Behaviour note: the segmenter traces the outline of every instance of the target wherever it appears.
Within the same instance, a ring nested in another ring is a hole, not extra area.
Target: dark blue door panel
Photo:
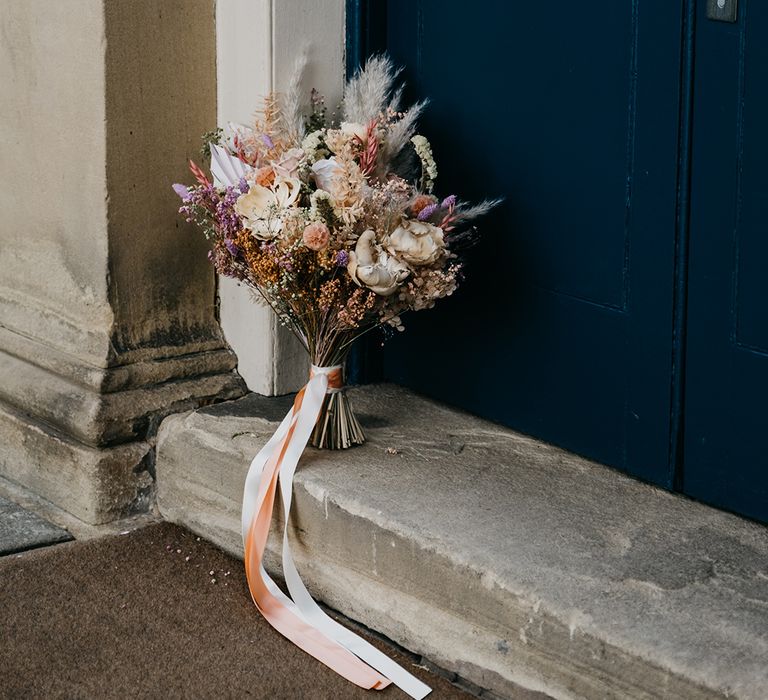
[[[680,104],[681,2],[660,0],[590,3],[480,3],[391,0],[387,3],[386,48],[403,67],[411,98],[431,97],[423,128],[432,141],[440,169],[438,190],[471,199],[504,195],[506,204],[481,224],[483,240],[468,258],[467,281],[458,294],[435,309],[406,318],[407,332],[388,342],[383,356],[386,378],[669,487],[670,402]]]
[[[689,263],[684,462],[682,488],[692,496],[761,520],[768,520],[768,452],[765,445],[768,425],[768,197],[768,4],[759,0],[740,0],[738,24],[722,24],[705,19],[703,2],[697,20],[694,101],[690,247]]]

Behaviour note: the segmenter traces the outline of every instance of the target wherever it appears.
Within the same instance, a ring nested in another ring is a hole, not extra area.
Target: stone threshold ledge
[[[370,442],[342,453],[307,450],[297,471],[292,529],[296,562],[308,587],[318,599],[448,670],[502,697],[518,697],[519,685],[558,698],[736,698],[765,700],[768,688],[768,529],[660,490],[556,448],[387,384],[353,389],[351,398]],[[156,469],[159,507],[164,518],[180,523],[242,557],[239,527],[241,493],[248,464],[290,406],[290,397],[270,399],[251,394],[241,399],[166,418],[160,428]],[[266,568],[276,572],[275,541]]]

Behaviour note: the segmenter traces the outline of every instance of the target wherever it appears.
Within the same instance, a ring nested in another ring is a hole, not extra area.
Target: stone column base
[[[94,448],[75,441],[58,431],[4,406],[0,406],[0,475],[25,487],[84,521],[93,524],[101,524],[133,513],[148,510],[153,488],[154,450],[149,441],[132,442],[110,448]]]
[[[236,356],[219,341],[168,357],[144,360],[104,369],[0,327],[0,442],[0,476],[27,488],[87,523],[99,524],[149,509],[154,497],[154,437],[160,421],[169,414],[240,396],[247,390],[235,370]]]

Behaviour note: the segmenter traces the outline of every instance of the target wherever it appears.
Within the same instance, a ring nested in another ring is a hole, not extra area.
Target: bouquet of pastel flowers
[[[181,212],[200,227],[213,244],[209,256],[218,273],[235,278],[258,292],[257,297],[271,306],[283,324],[291,329],[306,349],[314,367],[340,369],[353,342],[367,331],[381,326],[401,330],[403,312],[431,308],[437,300],[455,292],[463,266],[457,252],[474,237],[470,222],[496,204],[490,200],[471,207],[452,194],[439,199],[433,192],[437,170],[429,141],[415,130],[425,102],[401,110],[402,87],[395,87],[397,73],[387,57],[374,57],[346,84],[339,121],[329,120],[323,98],[313,90],[304,110],[299,89],[302,71],[298,68],[285,95],[268,95],[251,126],[230,125],[228,134],[218,130],[205,148],[210,155],[212,180],[194,163],[189,164],[198,184],[192,187],[174,186],[183,201]],[[343,448],[364,442],[363,433],[340,386],[327,396],[311,441],[318,447]]]
[[[296,395],[292,409],[252,462],[245,480],[242,513],[244,560],[251,597],[270,624],[297,645],[360,687],[381,689],[393,682],[414,698],[422,699],[431,689],[373,646],[334,621],[312,600],[293,562],[288,534],[294,473],[307,441],[318,447],[345,448],[365,440],[344,392],[343,365],[354,340],[378,327],[401,330],[404,312],[429,308],[455,291],[463,269],[459,253],[474,237],[471,221],[497,204],[489,200],[470,207],[452,194],[440,199],[433,192],[437,169],[429,142],[415,130],[424,102],[403,111],[400,106],[402,89],[395,86],[397,74],[387,57],[374,57],[346,84],[339,120],[328,119],[323,98],[313,91],[304,110],[300,92],[301,69],[297,70],[285,95],[268,95],[252,126],[231,125],[227,134],[219,130],[204,143],[205,155],[210,157],[210,177],[194,163],[190,163],[196,186],[173,185],[182,200],[181,213],[200,226],[212,244],[209,256],[218,273],[238,279],[254,291],[299,338],[313,362],[309,382]],[[290,598],[276,585],[262,566],[278,485],[283,504],[282,570]]]

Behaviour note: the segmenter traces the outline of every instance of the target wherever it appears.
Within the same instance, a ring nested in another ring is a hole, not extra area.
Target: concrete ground
[[[0,556],[15,553],[72,539],[71,535],[66,529],[59,527],[30,511],[5,498],[0,497]]]
[[[292,534],[298,567],[314,596],[394,640],[399,644],[501,697],[513,697],[521,686],[561,698],[735,698],[765,700],[768,694],[768,534],[766,528],[644,484],[589,461],[390,385],[354,389],[350,396],[370,439],[365,446],[341,453],[307,450],[296,476]],[[290,400],[253,396],[165,419],[160,429],[156,469],[160,512],[240,556],[239,514],[243,483],[249,462],[287,410]],[[274,555],[268,568],[280,568]]]

